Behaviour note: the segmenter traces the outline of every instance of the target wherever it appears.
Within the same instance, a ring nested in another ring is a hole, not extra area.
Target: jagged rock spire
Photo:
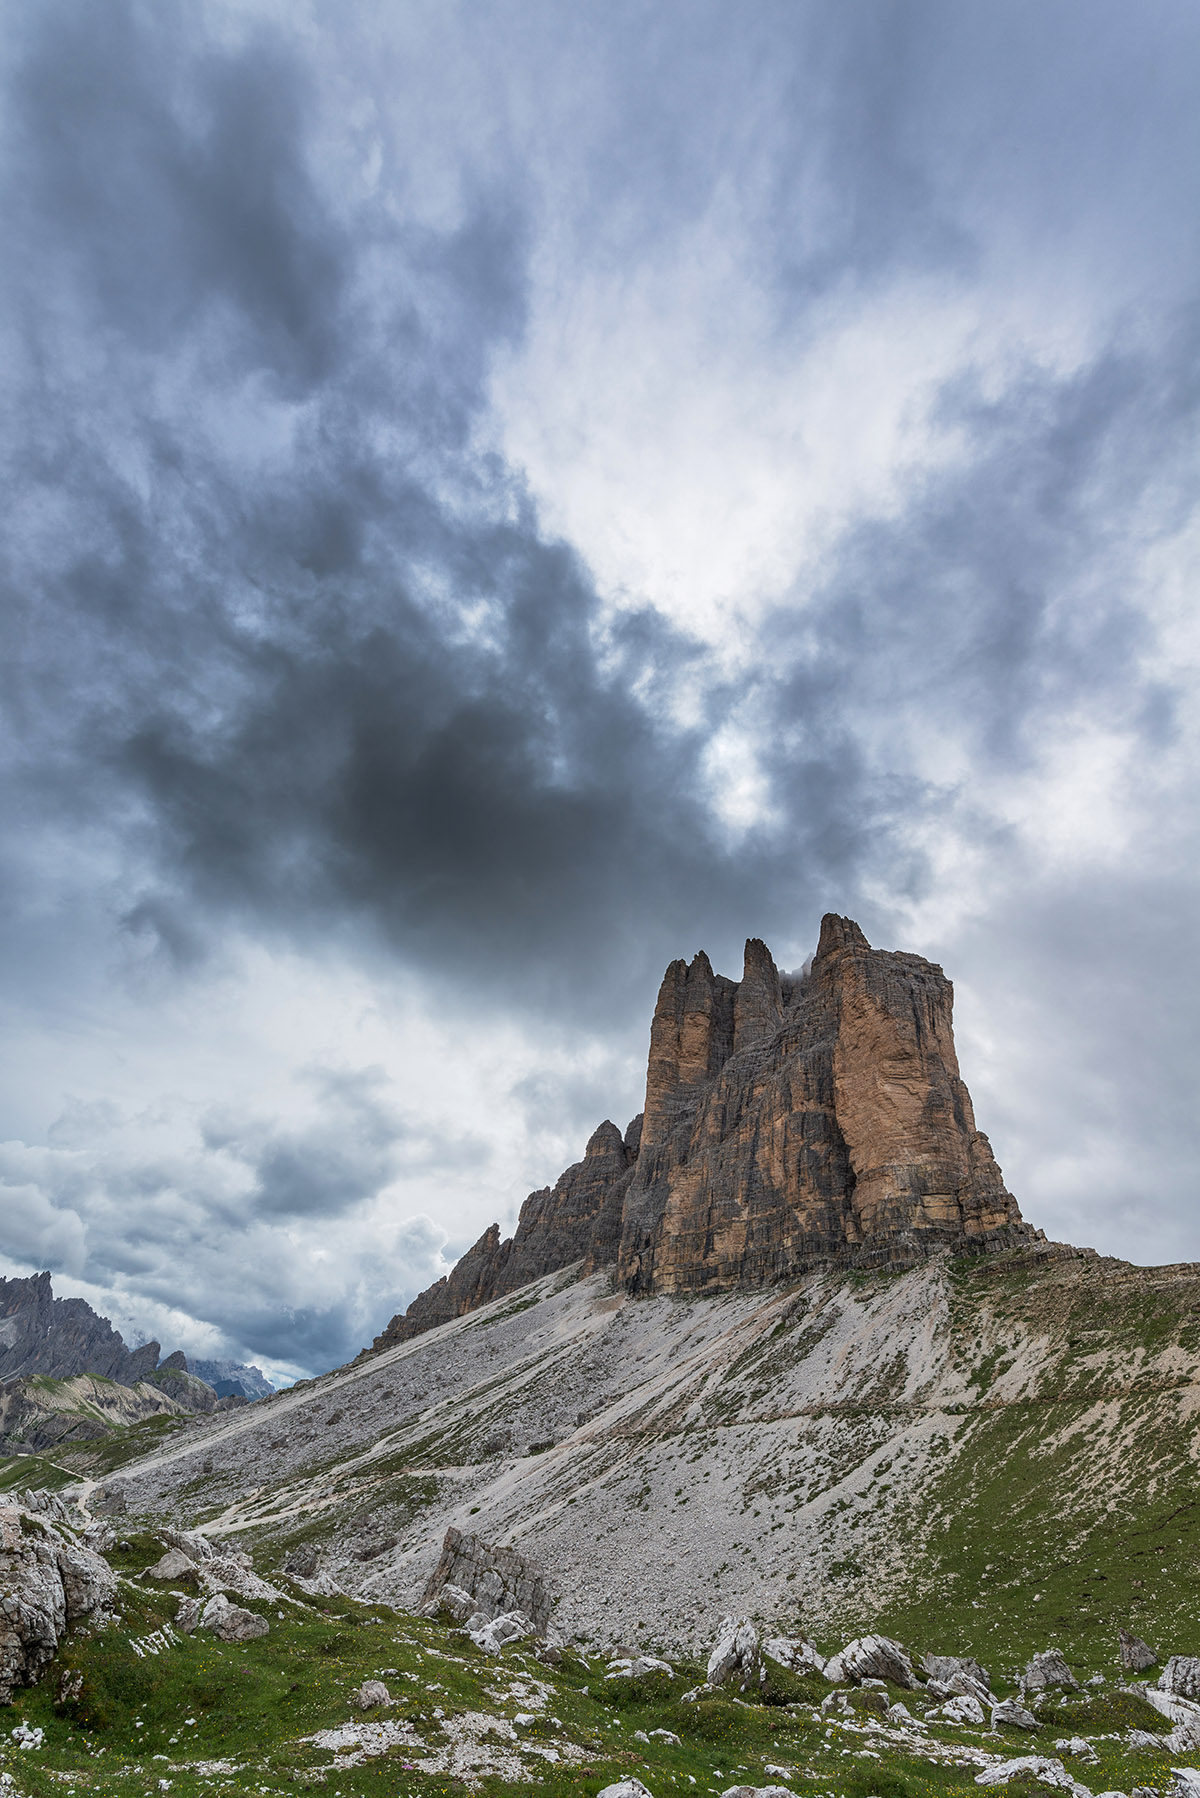
[[[952,1032],[952,987],[940,968],[915,955],[874,950],[854,920],[827,913],[809,978],[786,992],[766,943],[749,938],[740,982],[715,973],[704,951],[667,967],[651,1023],[645,1114],[622,1135],[608,1120],[591,1136],[583,1161],[525,1202],[514,1238],[502,1243],[494,1226],[448,1275],[391,1324],[376,1345],[404,1338],[577,1260],[587,1269],[615,1264],[618,1277],[632,1292],[683,1292],[785,1278],[816,1264],[905,1264],[943,1245],[961,1250],[1012,1246],[1033,1237],[1003,1181],[959,1073]]]

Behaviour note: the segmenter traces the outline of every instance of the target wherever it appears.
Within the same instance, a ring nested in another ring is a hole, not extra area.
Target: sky
[[[577,1158],[596,1123],[640,1109],[650,1012],[665,963],[702,947],[734,977],[749,934],[794,968],[812,951],[825,909],[857,917],[875,946],[925,953],[954,979],[960,1063],[1011,1190],[1046,1234],[1146,1264],[1200,1258],[1200,832],[1200,208],[1200,13],[1191,0],[721,0],[105,0],[0,0],[0,450],[6,527],[0,540],[0,1274],[47,1269],[137,1339],[255,1362],[280,1380],[346,1361],[476,1237]]]

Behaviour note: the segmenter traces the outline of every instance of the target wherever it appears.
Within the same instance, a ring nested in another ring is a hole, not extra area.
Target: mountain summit
[[[400,1342],[579,1260],[589,1272],[609,1265],[630,1294],[677,1293],[780,1281],[816,1267],[902,1267],[946,1247],[962,1253],[1011,1248],[1039,1240],[1006,1190],[987,1137],[975,1127],[970,1095],[959,1074],[952,1029],[953,988],[940,967],[914,954],[874,950],[856,922],[827,913],[814,959],[799,977],[781,976],[765,943],[748,939],[740,982],[715,973],[705,952],[667,967],[651,1025],[645,1108],[623,1134],[607,1120],[590,1137],[583,1160],[523,1203],[515,1236],[504,1242],[493,1224],[452,1270],[391,1321],[373,1348]]]

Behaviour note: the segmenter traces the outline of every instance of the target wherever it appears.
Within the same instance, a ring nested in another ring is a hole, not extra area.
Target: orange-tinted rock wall
[[[525,1202],[514,1237],[503,1243],[493,1225],[451,1272],[394,1319],[374,1346],[401,1340],[579,1259],[589,1271],[609,1264],[632,1292],[679,1292],[784,1279],[816,1264],[904,1265],[942,1246],[965,1250],[1009,1246],[1034,1236],[1005,1187],[986,1137],[976,1130],[970,1097],[959,1073],[952,1032],[952,987],[939,967],[915,955],[873,950],[856,923],[830,914],[823,920],[817,954],[803,979],[781,979],[765,943],[748,940],[741,982],[714,974],[706,954],[670,964],[661,986],[651,1027],[645,1112],[622,1137],[610,1122],[599,1126],[582,1161]]]

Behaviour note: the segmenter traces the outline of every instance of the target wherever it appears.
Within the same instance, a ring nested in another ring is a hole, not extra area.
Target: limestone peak
[[[814,1266],[903,1266],[946,1246],[963,1253],[1008,1248],[1033,1239],[975,1121],[953,1046],[952,987],[940,968],[914,954],[874,950],[855,921],[830,912],[822,920],[817,951],[804,981],[783,980],[764,941],[747,938],[740,981],[715,973],[705,951],[666,968],[651,1022],[644,1114],[622,1135],[608,1119],[591,1136],[582,1161],[526,1200],[511,1240],[493,1226],[451,1272],[391,1322],[375,1346],[401,1340],[577,1260],[588,1270],[609,1266],[630,1293],[699,1291],[789,1279]]]

